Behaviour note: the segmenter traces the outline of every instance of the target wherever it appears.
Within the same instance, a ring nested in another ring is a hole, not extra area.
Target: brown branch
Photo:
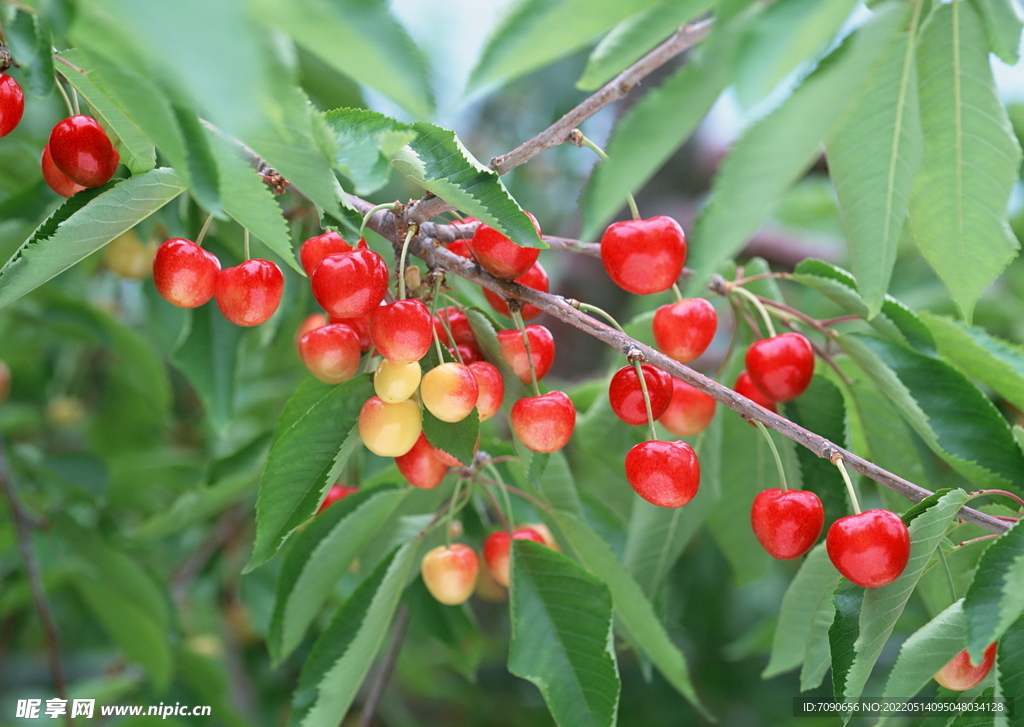
[[[388,651],[372,684],[361,713],[359,723],[360,727],[372,727],[379,701],[395,667],[409,621],[410,615],[408,608],[403,605],[399,610],[394,623],[392,641]]]

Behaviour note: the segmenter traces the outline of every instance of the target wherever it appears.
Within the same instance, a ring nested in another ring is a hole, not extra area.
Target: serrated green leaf
[[[417,550],[415,543],[409,543],[391,552],[363,582],[339,610],[329,626],[321,635],[303,666],[298,687],[294,695],[292,712],[288,723],[290,727],[336,727],[341,723],[387,634],[387,629],[397,608],[415,561]]]
[[[1006,701],[1006,697],[1024,695],[1024,618],[1020,618],[1006,631],[1000,640],[997,652],[995,670],[997,675],[995,696],[997,700]],[[997,725],[1001,724],[1007,727],[1018,727],[1024,720],[1024,716],[1018,708],[1013,719],[1006,719],[1001,723],[997,721]]]
[[[818,544],[808,553],[790,584],[783,599],[773,640],[770,659],[762,674],[762,678],[770,678],[799,666],[805,659],[814,616],[823,597],[831,603],[831,596],[840,577],[830,560],[823,544]]]
[[[332,387],[310,379],[291,398],[303,406],[287,405],[281,417],[290,423],[276,430],[267,463],[260,484],[256,522],[256,542],[246,570],[251,570],[274,556],[290,533],[313,516],[329,486],[333,484],[349,455],[360,439],[355,429],[361,407],[373,394],[372,380],[367,376],[358,376],[342,384]]]
[[[1007,200],[1018,174],[1022,153],[995,88],[982,21],[974,5],[964,2],[936,6],[922,27],[917,58],[920,81],[921,122],[925,140],[924,155],[910,195],[910,226],[919,249],[944,282],[966,321],[970,322],[976,300],[1016,254],[1019,245],[1006,220]]]
[[[219,311],[214,302],[210,302],[188,312],[187,333],[171,356],[172,362],[183,372],[198,394],[210,419],[217,429],[224,429],[233,413],[235,396],[238,350],[244,329],[227,321]]]
[[[838,338],[840,345],[861,367],[901,413],[907,422],[933,451],[976,485],[998,489],[1024,488],[1024,457],[1014,441],[1008,424],[989,399],[958,371],[942,360],[925,356],[893,343],[871,336],[852,334]]]
[[[410,637],[415,638],[421,634],[432,637],[444,645],[449,656],[449,662],[471,683],[476,683],[476,673],[485,652],[486,643],[478,623],[468,603],[457,607],[450,607],[441,603],[431,595],[421,578],[415,578],[406,589],[403,600],[410,613]]]
[[[843,117],[861,85],[869,76],[879,57],[893,41],[897,29],[905,22],[909,9],[902,2],[877,5],[875,17],[851,35],[773,112],[750,127],[734,145],[719,170],[708,203],[697,220],[688,265],[695,270],[690,285],[692,291],[704,285],[707,277],[724,261],[740,250],[784,193],[806,170],[818,156],[821,144]]]
[[[439,419],[424,407],[422,411],[422,427],[424,435],[432,446],[445,452],[467,466],[472,463],[475,455],[480,426],[478,413],[476,409],[472,410],[468,416],[457,422],[452,423],[443,421]]]
[[[833,597],[835,616],[829,631],[833,692],[835,701],[844,701],[846,682],[851,668],[856,658],[855,646],[860,632],[860,615],[866,589],[844,580],[837,587]]]
[[[551,517],[568,540],[578,560],[588,571],[602,580],[610,589],[616,614],[630,641],[639,647],[672,685],[697,709],[709,716],[694,690],[684,655],[672,642],[649,600],[606,542],[578,517],[563,511],[551,511]]]
[[[899,32],[894,43],[888,47],[876,73],[844,123],[826,145],[829,170],[834,185],[849,246],[852,269],[868,310],[867,317],[872,318],[880,311],[887,291],[907,213],[907,206],[914,177],[922,156],[924,143],[919,113],[917,68],[914,53],[922,2],[917,2],[907,30]]]
[[[268,636],[268,644],[274,661],[279,663],[293,651],[333,590],[337,581],[345,572],[363,548],[381,529],[405,498],[409,490],[386,486],[356,492],[321,513],[295,538],[283,561]]]
[[[597,45],[589,57],[585,69],[576,84],[577,89],[587,91],[596,90],[640,58],[650,49],[673,33],[676,29],[699,16],[713,6],[713,0],[664,0],[641,11],[622,21],[608,32]]]
[[[159,168],[110,185],[78,193],[61,206],[18,250],[0,270],[0,307],[6,306],[80,261],[158,210],[182,192],[186,187],[172,169]]]
[[[497,173],[483,165],[472,156],[453,132],[421,121],[413,126],[419,136],[410,144],[402,147],[391,155],[391,164],[416,183],[466,214],[474,217],[494,228],[521,246],[536,248],[549,247],[539,237],[531,221],[507,192]]]
[[[537,492],[552,508],[572,514],[578,517],[582,517],[583,511],[573,474],[565,455],[561,450],[551,453],[542,472],[535,479]]]
[[[951,488],[941,488],[910,507],[901,515],[901,519],[907,527],[918,517],[934,506],[947,494],[954,490]]]
[[[1012,528],[993,542],[981,557],[975,577],[965,597],[964,608],[967,621],[967,644],[972,659],[979,661],[983,652],[991,642],[997,640],[1024,611],[1024,527],[1015,523]]]
[[[14,14],[13,19],[5,28],[6,41],[19,68],[25,76],[24,89],[33,97],[41,99],[49,95],[54,89],[53,43],[47,14],[24,12],[19,9]]]
[[[335,168],[352,180],[357,194],[364,195],[372,194],[386,184],[391,175],[390,156],[412,141],[418,136],[412,126],[372,111],[364,109],[340,108],[325,113],[323,118],[334,134],[337,149],[334,160]]]
[[[1012,0],[973,0],[981,14],[987,32],[989,48],[1005,62],[1009,65],[1014,65],[1018,62],[1022,30],[1024,25],[1019,8]]]
[[[556,723],[561,727],[609,727],[615,723],[620,687],[612,640],[612,597],[607,586],[564,556],[532,541],[515,540],[511,549],[510,602],[511,631],[508,662],[509,672],[535,684],[541,692]]]
[[[810,619],[810,625],[805,642],[804,660],[800,673],[800,688],[801,692],[818,688],[822,683],[826,674],[832,666],[832,658],[830,638],[830,630],[835,618],[836,611],[832,596],[838,580],[831,589],[824,590],[819,596]]]

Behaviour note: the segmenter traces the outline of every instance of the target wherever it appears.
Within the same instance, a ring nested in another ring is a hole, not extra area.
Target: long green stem
[[[246,261],[250,260],[250,233],[248,228],[244,228],[243,246],[244,248],[244,257]]]
[[[415,236],[418,231],[418,226],[412,224],[408,230],[400,254],[398,276],[399,300],[404,300],[406,296],[405,279],[405,262],[407,257],[408,249],[411,239]]]
[[[522,318],[521,313],[517,310],[511,310],[512,317],[517,327],[520,331],[523,339],[531,377],[532,385],[536,396],[541,396],[541,393],[535,369],[528,335],[525,324]]]
[[[196,239],[195,243],[197,246],[201,246],[207,232],[212,222],[214,216],[213,213],[209,214],[200,231]]]
[[[76,89],[72,86],[71,88],[72,92],[72,96],[75,115],[80,115],[80,106],[78,94]]]
[[[754,294],[742,287],[735,286],[730,289],[739,294],[751,302],[762,318],[768,331],[769,337],[774,337],[776,332],[770,316],[761,300]]]
[[[580,143],[580,145],[590,149],[596,153],[604,162],[609,160],[608,154],[580,131],[577,138]],[[637,220],[641,219],[635,199],[632,194],[627,193],[627,202],[630,208],[633,220]]]
[[[507,487],[498,469],[492,462],[488,461],[486,467],[491,473],[493,478],[497,483],[502,494],[507,514],[507,523],[512,527],[515,523],[510,495]],[[513,528],[509,527],[509,531]]]
[[[843,478],[847,488],[855,514],[861,514],[861,508],[853,485],[845,466],[842,455],[837,454],[832,459],[832,463],[837,466]]]
[[[443,364],[444,360],[443,353],[437,331],[436,326],[433,325],[433,321],[440,318],[436,315],[439,294],[442,282],[442,279],[439,275],[435,282],[432,296],[431,317],[432,323],[431,325],[433,338],[436,348],[438,359],[438,365]],[[446,331],[450,337],[451,335],[446,326]]]
[[[643,397],[648,420],[650,440],[655,441],[658,439],[654,424],[654,420],[649,393],[643,373],[642,366],[639,361],[635,360],[631,362],[637,374]]]
[[[782,492],[786,493],[788,490],[787,482],[781,458],[777,448],[769,432],[762,422],[755,420],[754,421],[766,439],[773,454],[776,464]]]
[[[396,205],[395,203],[388,203],[375,206],[368,211],[363,217],[361,225],[359,229],[359,237],[363,239],[364,235],[365,229],[370,219],[376,212],[387,209],[388,210],[394,210]]]
[[[944,570],[951,598],[951,603],[954,603],[958,600],[955,587],[950,568],[949,568],[941,543],[937,549],[940,561]]]
[[[63,98],[70,116],[76,115],[73,105],[70,98],[60,82],[59,78],[55,79],[55,84]]]
[[[615,328],[621,332],[625,333],[624,329],[613,316],[602,309],[591,304],[575,301],[574,307],[584,312],[592,312],[597,313],[603,317]]]
[[[683,300],[683,295],[679,287],[678,283],[673,283],[671,288],[676,298],[677,302]]]

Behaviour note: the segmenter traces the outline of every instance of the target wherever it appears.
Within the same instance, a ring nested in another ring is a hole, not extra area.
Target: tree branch
[[[359,723],[360,727],[372,727],[379,701],[395,667],[409,621],[410,615],[408,608],[402,604],[396,616],[393,628],[391,645],[371,686],[362,710]]]

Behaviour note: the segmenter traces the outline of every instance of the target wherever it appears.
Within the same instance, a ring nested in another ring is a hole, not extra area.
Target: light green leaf
[[[981,557],[974,579],[965,597],[964,608],[967,621],[967,643],[971,658],[979,661],[983,652],[991,642],[997,640],[1024,611],[1024,528],[1016,523],[1008,532],[994,541]]]
[[[337,149],[334,161],[335,168],[352,180],[357,194],[364,195],[372,194],[386,184],[392,171],[389,161],[390,157],[402,147],[414,141],[417,135],[413,127],[378,113],[364,109],[341,108],[324,113],[324,120],[335,135]]]
[[[582,517],[583,511],[573,474],[565,455],[561,450],[550,454],[542,473],[536,480],[537,494],[555,509],[569,513],[578,517]]]
[[[877,71],[845,122],[826,144],[830,175],[833,181],[849,246],[852,269],[868,310],[867,317],[872,319],[880,311],[888,288],[898,246],[907,216],[907,205],[914,176],[921,160],[924,144],[919,113],[917,70],[915,60],[915,49],[922,2],[915,2],[913,16],[907,30],[899,32],[894,42],[888,47]]]
[[[1005,701],[1006,697],[1024,694],[1024,618],[1020,618],[1006,631],[1001,639],[997,648],[997,653],[995,669],[997,674],[996,687],[996,697]],[[1013,720],[996,721],[996,725],[1019,727],[1024,720],[1024,716],[1018,709]]]
[[[564,556],[532,541],[515,540],[512,547],[509,599],[511,623],[508,668],[511,673],[535,684],[541,692],[558,727],[609,727],[615,724],[620,688],[612,636],[612,596],[604,584]]]
[[[23,90],[35,98],[41,99],[53,92],[54,84],[53,40],[50,31],[49,14],[16,10],[5,28],[6,42],[22,74]]]
[[[1019,246],[1006,220],[1007,202],[1021,163],[1021,151],[995,87],[982,21],[974,5],[964,2],[937,5],[922,27],[917,59],[920,81],[921,122],[925,140],[924,156],[913,186],[910,202],[910,226],[918,247],[950,291],[966,322],[970,322],[976,300],[1014,257]]]
[[[805,643],[804,661],[800,673],[800,691],[807,691],[819,687],[832,665],[830,631],[837,611],[833,601],[834,583],[833,588],[823,591],[819,596],[811,620]]]
[[[172,169],[159,168],[110,185],[80,192],[59,208],[47,221],[43,223],[0,270],[0,307],[6,306],[80,261],[161,208],[184,190],[185,186]]]
[[[988,37],[989,48],[1005,62],[1009,65],[1014,65],[1018,62],[1022,30],[1024,26],[1019,5],[1012,0],[973,0],[981,14],[983,18]]]
[[[909,8],[900,2],[888,2],[876,7],[875,17],[845,40],[842,45],[825,58],[814,72],[773,112],[749,128],[734,145],[718,172],[709,201],[697,221],[688,263],[695,273],[690,282],[691,291],[703,286],[707,277],[724,261],[739,251],[791,184],[800,177],[819,155],[821,144],[843,118],[857,92],[906,20]]]

